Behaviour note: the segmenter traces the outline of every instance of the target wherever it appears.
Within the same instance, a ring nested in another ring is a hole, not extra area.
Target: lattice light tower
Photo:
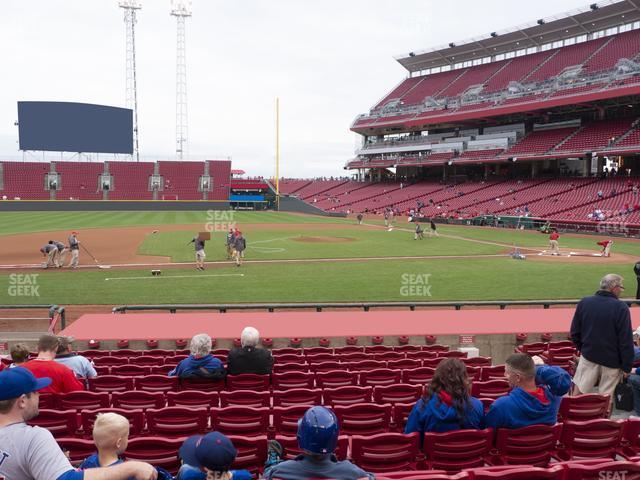
[[[172,6],[171,15],[176,17],[177,23],[177,53],[176,76],[176,154],[178,159],[182,160],[184,154],[187,149],[188,129],[187,100],[187,81],[185,20],[192,15],[190,0],[172,0]]]
[[[120,8],[124,9],[125,34],[126,38],[126,82],[125,103],[127,108],[133,109],[133,144],[136,161],[139,161],[138,134],[139,136],[138,123],[137,100],[136,66],[135,43],[135,36],[136,12],[141,9],[141,4],[134,0],[122,0],[119,4]]]

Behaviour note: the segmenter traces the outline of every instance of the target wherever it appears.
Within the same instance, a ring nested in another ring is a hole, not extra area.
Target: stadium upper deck
[[[640,115],[640,10],[632,1],[602,1],[583,9],[512,29],[426,51],[412,52],[397,59],[411,74],[372,108],[368,114],[359,116],[350,128],[363,136],[363,146],[346,168],[386,167],[404,165],[423,166],[449,164],[476,164],[488,161],[505,162],[517,155],[519,159],[582,158],[587,152],[616,155],[640,152],[640,144],[636,121]]]

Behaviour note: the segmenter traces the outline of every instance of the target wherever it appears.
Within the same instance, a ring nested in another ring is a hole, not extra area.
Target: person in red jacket
[[[558,246],[558,241],[560,237],[556,229],[552,229],[549,238],[550,245],[551,255],[560,255],[560,252]]]
[[[606,257],[610,257],[610,251],[612,246],[614,242],[611,240],[604,240],[596,243],[600,246],[602,247],[601,256]]]
[[[39,391],[42,393],[52,393],[57,394],[75,391],[84,390],[84,386],[76,377],[74,373],[70,368],[55,361],[56,353],[59,343],[58,337],[47,334],[40,337],[38,343],[38,355],[35,359],[25,362],[21,366],[31,371],[36,378],[50,378],[52,381],[50,385]]]

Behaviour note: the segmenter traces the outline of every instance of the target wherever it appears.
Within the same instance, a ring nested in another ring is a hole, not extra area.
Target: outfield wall
[[[118,201],[111,200],[106,201],[0,201],[0,211],[195,211],[218,210],[230,210],[230,205],[228,201]]]

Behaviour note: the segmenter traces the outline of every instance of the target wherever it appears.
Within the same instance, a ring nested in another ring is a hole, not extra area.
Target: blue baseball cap
[[[22,395],[37,391],[50,385],[52,382],[51,378],[46,377],[40,378],[36,378],[31,371],[23,367],[16,367],[3,370],[0,374],[0,401],[17,398]]]
[[[215,431],[204,435],[195,435],[187,438],[179,450],[179,455],[185,465],[186,464],[198,468],[204,467],[210,470],[217,471],[228,470],[236,459],[237,451],[229,438],[219,432]]]

